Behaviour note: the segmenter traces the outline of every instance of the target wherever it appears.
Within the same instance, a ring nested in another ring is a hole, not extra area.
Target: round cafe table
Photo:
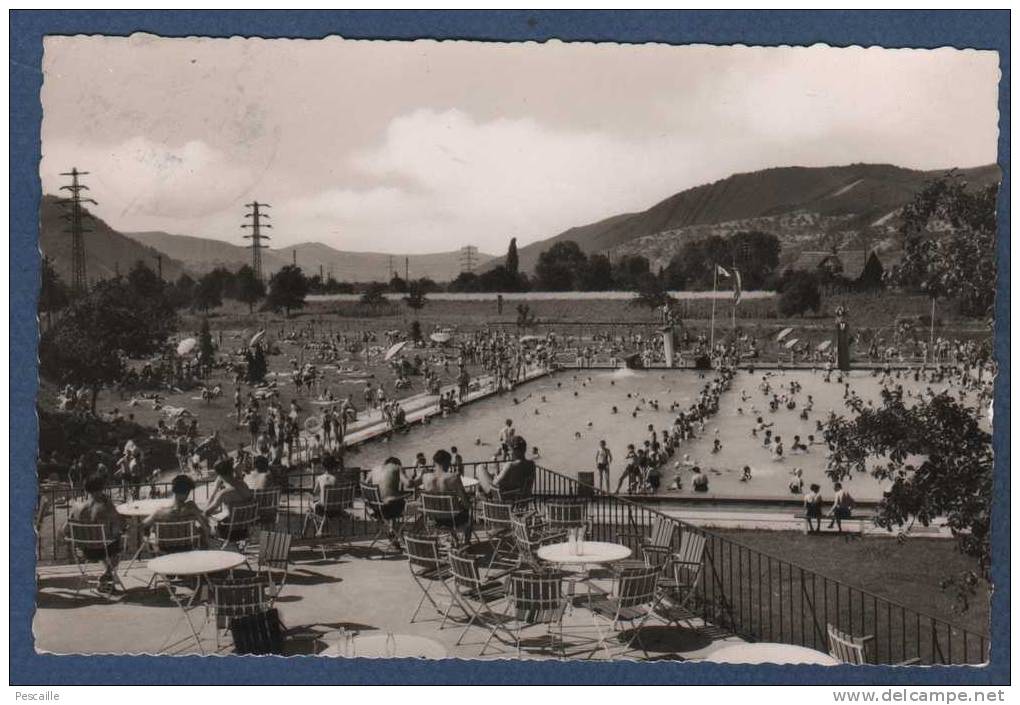
[[[197,586],[191,600],[186,604],[181,601],[173,589],[169,576],[186,577],[195,577],[208,580],[208,574],[226,571],[246,563],[245,556],[239,552],[212,550],[196,550],[165,555],[150,560],[147,565],[153,573],[161,579],[174,603],[180,607],[189,626],[200,652],[204,654],[199,634],[191,620],[188,610],[200,590]],[[209,585],[210,594],[213,588]]]
[[[783,664],[787,665],[800,664],[832,666],[842,664],[839,660],[825,653],[804,647],[780,643],[760,642],[756,643],[741,643],[723,647],[706,655],[705,660],[716,663],[735,664]]]
[[[442,659],[448,657],[448,651],[441,643],[426,637],[407,634],[393,634],[395,645],[394,655],[387,654],[387,633],[373,633],[365,636],[358,635],[354,640],[355,658],[413,658]],[[329,656],[340,656],[340,644],[334,644],[322,654]]]
[[[133,537],[135,549],[131,559],[124,568],[122,575],[126,576],[132,567],[137,561],[145,547],[141,530],[141,521],[150,516],[159,509],[169,506],[173,503],[173,498],[157,498],[155,499],[142,499],[131,501],[117,505],[116,510],[120,516],[130,519],[132,525],[128,535]]]
[[[539,548],[537,554],[540,559],[549,562],[564,565],[575,565],[586,566],[611,563],[627,559],[631,556],[632,550],[624,545],[606,542],[592,541],[583,541],[580,545],[580,550],[576,552],[571,550],[571,544],[567,542],[551,544]]]

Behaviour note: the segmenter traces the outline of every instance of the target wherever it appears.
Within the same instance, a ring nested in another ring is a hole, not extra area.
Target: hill
[[[125,275],[138,260],[143,261],[155,271],[160,252],[111,228],[104,220],[94,216],[87,222],[92,231],[84,235],[86,262],[86,276],[90,282],[113,277],[118,270]],[[70,284],[72,277],[71,235],[66,232],[68,222],[64,217],[65,209],[56,196],[44,195],[40,205],[39,247],[43,255],[48,257],[64,282]],[[182,263],[164,253],[162,257],[162,269],[164,280],[173,281],[186,269]]]
[[[310,276],[321,272],[327,276],[330,272],[338,281],[355,282],[389,279],[390,265],[403,277],[405,269],[405,255],[340,251],[322,243],[308,242],[285,248],[263,250],[263,270],[270,274],[295,261]],[[127,233],[132,238],[183,262],[187,268],[197,273],[203,273],[220,266],[235,270],[244,264],[250,263],[250,250],[243,246],[211,239],[155,232]],[[438,281],[450,281],[460,272],[460,253],[455,251],[420,255],[407,255],[410,275],[415,278],[428,277]],[[491,255],[479,253],[476,258],[477,264],[484,264],[495,258]]]
[[[947,170],[917,171],[889,165],[857,164],[837,167],[785,167],[740,174],[680,192],[641,212],[614,216],[591,224],[575,227],[553,237],[521,248],[519,252],[521,270],[532,271],[540,253],[557,241],[574,240],[586,253],[609,252],[613,255],[641,254],[650,258],[654,267],[664,265],[685,241],[713,234],[725,235],[739,230],[760,229],[777,234],[783,245],[785,258],[796,256],[800,249],[868,242],[891,250],[897,245],[890,240],[896,229],[898,211],[931,179],[942,175]],[[960,171],[976,187],[998,182],[1001,177],[997,165],[989,165]]]

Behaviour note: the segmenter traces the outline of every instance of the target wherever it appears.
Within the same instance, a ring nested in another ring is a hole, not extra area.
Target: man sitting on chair
[[[252,492],[243,481],[235,472],[232,460],[224,459],[217,463],[214,468],[217,476],[217,483],[220,487],[214,493],[208,505],[204,511],[205,517],[211,517],[220,512],[220,516],[216,517],[220,522],[227,517],[231,508],[252,502],[253,498]],[[217,532],[223,538],[229,538],[222,535],[225,527],[217,524]]]
[[[400,490],[402,462],[399,458],[389,457],[380,465],[372,469],[367,479],[368,483],[377,486],[382,504],[381,511],[382,519],[388,523],[390,543],[397,549],[402,548],[397,538],[396,522],[404,513],[406,501]]]
[[[173,505],[159,508],[142,522],[143,528],[148,529],[158,522],[183,522],[191,520],[198,528],[202,537],[201,546],[207,546],[210,530],[208,518],[189,496],[195,487],[195,483],[188,475],[180,474],[173,479],[171,488],[174,496]],[[168,553],[190,550],[188,546],[182,545],[159,546],[160,553]]]
[[[527,442],[523,437],[518,435],[511,440],[512,459],[504,465],[501,471],[494,478],[485,467],[478,468],[477,476],[482,493],[489,494],[494,489],[510,495],[516,500],[529,498],[534,483],[536,470],[534,462],[526,458]]]
[[[121,547],[122,520],[112,500],[106,492],[107,486],[106,478],[99,475],[93,475],[86,479],[84,486],[88,498],[72,506],[68,513],[68,522],[95,524],[103,525],[107,542],[106,548],[82,548],[82,554],[85,559],[91,561],[104,561],[107,568],[100,578],[98,590],[102,592],[113,592],[114,572],[118,564]],[[69,536],[70,528],[65,523],[64,534]]]
[[[433,471],[424,474],[421,479],[421,493],[437,493],[450,494],[455,496],[455,505],[459,505],[458,513],[448,518],[438,516],[435,520],[437,524],[454,529],[462,526],[464,531],[465,543],[470,543],[471,532],[472,528],[470,511],[471,501],[464,487],[461,476],[457,473],[451,470],[452,457],[448,451],[441,449],[433,455]]]

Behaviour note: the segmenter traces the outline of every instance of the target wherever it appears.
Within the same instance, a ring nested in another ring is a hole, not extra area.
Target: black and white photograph
[[[1000,53],[961,47],[525,42],[166,36],[54,33],[43,40],[39,177],[38,414],[34,651],[40,655],[276,656],[331,660],[395,659],[514,661],[638,662],[804,666],[983,667],[993,650],[992,563],[994,393],[1000,364],[995,354]]]

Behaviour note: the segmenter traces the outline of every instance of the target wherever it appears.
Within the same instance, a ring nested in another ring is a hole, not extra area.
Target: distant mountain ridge
[[[307,242],[284,248],[265,249],[262,254],[264,271],[270,274],[295,261],[311,277],[321,272],[343,282],[389,281],[390,277],[390,265],[402,278],[408,270],[412,278],[428,277],[436,281],[450,281],[461,271],[461,255],[459,251],[409,255],[342,251],[321,243]],[[158,232],[133,232],[125,235],[182,261],[187,268],[196,273],[204,273],[220,266],[233,270],[251,262],[250,249],[241,244],[237,245],[217,240]],[[476,253],[475,266],[483,265],[494,259],[493,255]]]
[[[802,249],[823,246],[846,246],[849,242],[865,240],[877,246],[894,246],[887,241],[896,229],[898,212],[930,180],[948,172],[944,170],[921,171],[881,164],[854,164],[834,167],[781,167],[739,174],[677,193],[641,212],[613,216],[591,224],[574,227],[548,239],[519,248],[520,270],[532,272],[540,254],[555,242],[573,240],[588,254],[608,252],[612,256],[637,253],[651,258],[653,267],[664,266],[686,241],[714,234],[724,235],[744,229],[761,229],[778,235],[784,247],[784,258],[793,257]],[[975,187],[999,182],[1001,173],[995,164],[958,171]]]
[[[113,277],[118,271],[125,275],[137,261],[142,261],[155,271],[160,267],[160,258],[164,280],[176,280],[186,269],[185,265],[171,257],[115,230],[100,218],[93,216],[86,220],[86,226],[92,230],[83,234],[86,264],[86,277],[91,282]],[[70,284],[72,280],[72,236],[67,232],[68,222],[64,217],[66,210],[57,196],[47,195],[42,198],[40,206],[39,246],[43,256],[47,257],[65,283]]]

